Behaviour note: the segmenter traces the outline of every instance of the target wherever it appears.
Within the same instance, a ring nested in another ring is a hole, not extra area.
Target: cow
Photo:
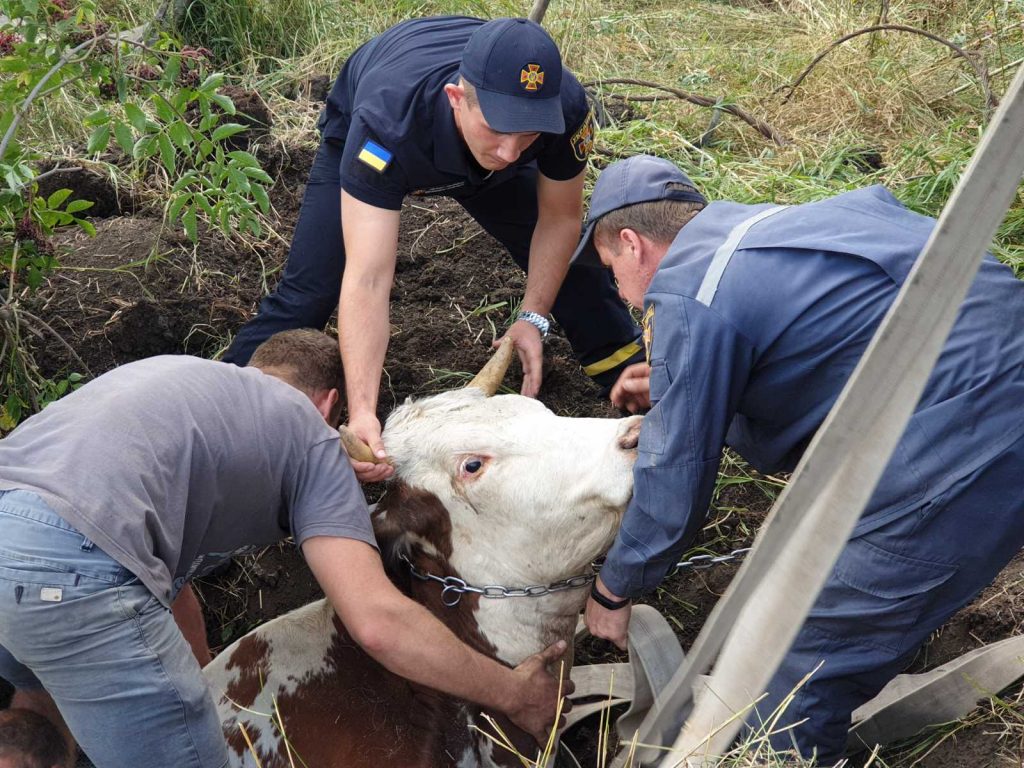
[[[387,418],[382,438],[396,470],[373,514],[375,532],[389,577],[407,594],[430,609],[466,644],[512,667],[561,638],[571,643],[589,583],[590,562],[610,545],[630,496],[640,417],[604,419],[558,417],[536,400],[516,395],[491,396],[474,386],[404,403]],[[355,644],[324,599],[267,622],[228,647],[206,668],[235,766],[306,766],[314,768],[378,766],[496,766],[521,764],[510,751],[495,745],[482,731],[494,732],[479,708],[390,674]],[[536,755],[534,740],[496,712],[493,719],[522,755]],[[538,595],[498,597],[506,591],[535,585]],[[461,587],[489,588],[490,597]],[[493,393],[496,382],[482,386]]]

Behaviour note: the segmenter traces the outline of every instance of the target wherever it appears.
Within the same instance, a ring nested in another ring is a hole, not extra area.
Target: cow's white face
[[[388,454],[394,459],[398,480],[436,496],[447,510],[451,521],[451,562],[466,580],[500,578],[503,584],[532,584],[577,573],[610,544],[632,492],[632,474],[640,417],[617,419],[564,418],[556,416],[538,401],[517,395],[487,397],[477,389],[462,389],[404,404],[389,416],[383,435]]]

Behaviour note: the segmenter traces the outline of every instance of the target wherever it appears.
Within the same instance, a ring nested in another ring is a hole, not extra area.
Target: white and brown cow
[[[465,592],[454,607],[444,605],[441,584],[413,576],[405,556],[421,573],[457,577],[472,585],[517,587],[548,584],[588,572],[589,563],[610,544],[631,492],[639,419],[583,419],[558,417],[537,401],[516,395],[490,397],[471,387],[404,404],[389,417],[382,437],[397,472],[374,512],[375,530],[389,575],[403,591],[431,609],[463,642],[512,666],[561,638],[570,642],[588,590],[578,587],[535,597],[492,599]],[[356,646],[325,601],[321,600],[265,624],[229,647],[207,669],[236,765],[255,765],[247,739],[265,767],[303,765],[313,768],[376,766],[483,766],[520,764],[470,726],[487,727],[478,708],[394,676]],[[533,740],[500,717],[498,721],[526,755],[536,751]]]

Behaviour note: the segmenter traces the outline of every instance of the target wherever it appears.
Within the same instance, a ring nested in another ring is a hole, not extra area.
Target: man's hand
[[[383,460],[387,456],[381,437],[381,426],[379,421],[373,413],[353,414],[348,424],[349,429],[369,446],[374,455]],[[391,465],[383,461],[376,463],[356,461],[350,457],[350,463],[358,479],[362,483],[380,482],[387,479],[393,475],[394,470]]]
[[[514,323],[509,329],[505,335],[513,339],[513,344],[518,353],[521,364],[523,376],[521,394],[528,397],[536,397],[540,388],[543,372],[543,344],[540,332],[535,326],[525,321],[520,320]],[[495,341],[492,346],[498,348],[504,336]]]
[[[589,632],[595,637],[611,641],[619,648],[623,650],[627,650],[628,629],[631,612],[631,604],[616,610],[609,610],[596,603],[593,598],[588,598],[585,609],[584,619]],[[601,594],[612,600],[621,600],[622,598],[609,591],[598,577],[596,583],[596,587]]]
[[[612,388],[609,397],[610,401],[618,408],[633,414],[650,409],[650,379],[651,367],[646,363],[636,363],[625,368]]]
[[[514,669],[514,673],[520,683],[513,699],[503,710],[516,725],[531,734],[541,747],[545,744],[554,725],[560,696],[565,697],[571,695],[575,687],[568,677],[568,670],[565,670],[565,678],[560,687],[559,680],[548,671],[547,667],[558,662],[566,650],[566,641],[558,641],[540,652],[529,657]],[[566,699],[562,708],[562,715],[572,707]],[[560,716],[557,725],[564,726],[564,717]]]

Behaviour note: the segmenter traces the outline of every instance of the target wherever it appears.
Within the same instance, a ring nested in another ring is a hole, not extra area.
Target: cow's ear
[[[371,517],[374,533],[382,553],[392,548],[405,531],[401,515],[397,513],[397,508],[395,503],[397,495],[394,486],[390,486],[376,505]]]
[[[395,503],[400,495],[392,485],[377,504],[371,516],[371,520],[385,570],[391,580],[402,591],[408,593],[410,575],[407,567],[400,559],[399,554],[408,554],[409,547],[399,508]]]

